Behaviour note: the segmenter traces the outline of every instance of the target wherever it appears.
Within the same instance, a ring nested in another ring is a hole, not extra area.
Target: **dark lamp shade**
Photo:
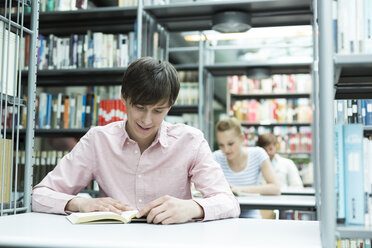
[[[271,73],[271,72],[269,68],[252,68],[247,70],[247,77],[257,80],[265,79],[270,77]]]
[[[213,18],[213,25],[212,29],[219,32],[224,33],[232,33],[243,32],[248,31],[251,27],[251,18],[249,14],[245,12],[239,11],[223,11],[225,12],[220,12],[214,15]]]

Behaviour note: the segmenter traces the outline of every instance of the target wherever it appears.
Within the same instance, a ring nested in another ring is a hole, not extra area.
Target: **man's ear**
[[[127,106],[127,99],[126,101],[123,95],[121,95],[121,100],[124,105]]]

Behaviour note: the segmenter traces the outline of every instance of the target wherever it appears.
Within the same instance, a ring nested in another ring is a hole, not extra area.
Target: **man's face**
[[[138,143],[149,143],[153,141],[164,118],[170,109],[168,101],[162,101],[156,104],[152,105],[132,105],[129,98],[128,100],[122,99],[124,104],[126,105],[127,115],[127,120],[126,129],[131,139],[135,140]]]
[[[276,152],[276,145],[272,144],[269,145],[264,147],[264,148],[269,156],[270,158],[271,161],[273,159]]]

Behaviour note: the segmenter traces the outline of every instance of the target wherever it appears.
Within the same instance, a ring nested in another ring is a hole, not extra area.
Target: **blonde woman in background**
[[[259,147],[247,147],[243,146],[244,138],[240,122],[235,118],[228,118],[218,122],[216,125],[216,133],[219,149],[213,153],[214,158],[220,165],[233,192],[238,193],[258,193],[264,195],[280,195],[280,187],[272,167],[269,156],[263,148]],[[261,218],[260,212],[257,210],[242,210],[240,217],[247,218]],[[261,172],[267,184],[263,185],[258,185]]]

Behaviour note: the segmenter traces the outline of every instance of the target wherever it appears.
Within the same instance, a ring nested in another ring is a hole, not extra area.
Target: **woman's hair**
[[[241,124],[235,117],[231,117],[219,121],[216,125],[216,132],[221,132],[233,129],[237,135],[238,136],[242,136],[243,134],[242,127],[241,129]]]
[[[257,144],[256,145],[261,147],[263,148],[270,145],[276,145],[277,143],[277,139],[275,135],[271,133],[267,133],[267,134],[260,135],[258,138]]]
[[[143,57],[138,59],[129,65],[124,74],[121,91],[122,95],[125,100],[129,99],[131,104],[136,105],[136,104],[143,105],[152,105],[164,101],[169,103],[169,106],[172,106],[176,100],[180,89],[180,83],[176,69],[168,62],[155,59],[151,57]]]

